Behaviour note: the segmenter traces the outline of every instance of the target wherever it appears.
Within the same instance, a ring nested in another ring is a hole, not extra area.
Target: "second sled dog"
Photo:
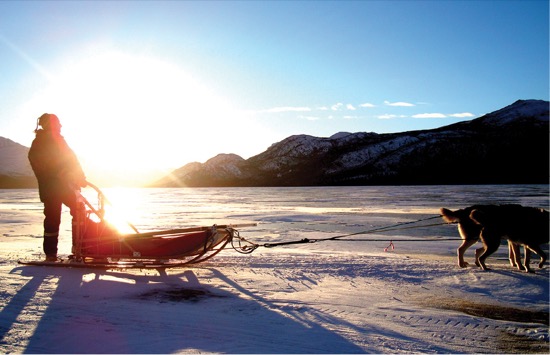
[[[511,265],[521,270],[530,271],[529,265],[531,250],[541,257],[539,268],[541,268],[547,259],[546,253],[541,249],[541,245],[549,242],[549,212],[543,209],[512,204],[505,205],[475,205],[454,211],[441,207],[442,218],[447,222],[458,222],[458,228],[463,241],[457,250],[459,267],[464,267],[468,265],[464,260],[464,252],[471,246],[481,239],[483,247],[475,250],[476,265],[485,270],[489,270],[485,263],[486,259],[498,249],[501,239],[504,238],[508,240]],[[519,249],[519,245],[523,245],[525,250],[525,262],[521,264]]]

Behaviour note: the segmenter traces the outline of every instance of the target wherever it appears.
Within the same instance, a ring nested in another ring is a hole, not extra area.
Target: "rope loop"
[[[231,245],[233,249],[242,254],[250,254],[260,246],[259,244],[253,243],[240,236],[238,230],[232,230]]]

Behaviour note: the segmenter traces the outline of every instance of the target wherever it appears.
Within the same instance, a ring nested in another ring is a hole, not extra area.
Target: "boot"
[[[58,242],[58,232],[54,232],[56,233],[44,233],[43,246],[44,253],[46,254],[46,258],[49,261],[53,261],[57,260]]]

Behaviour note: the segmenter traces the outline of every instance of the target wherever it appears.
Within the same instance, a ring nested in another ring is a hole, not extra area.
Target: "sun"
[[[224,151],[221,142],[226,144],[245,127],[252,127],[246,121],[246,115],[233,108],[230,102],[176,64],[152,56],[131,54],[112,50],[89,55],[69,62],[54,73],[52,84],[30,103],[33,108],[41,107],[44,111],[58,114],[63,125],[62,133],[81,161],[84,169],[101,178],[133,180],[137,183],[143,182],[155,174],[166,173],[189,162],[204,160]]]

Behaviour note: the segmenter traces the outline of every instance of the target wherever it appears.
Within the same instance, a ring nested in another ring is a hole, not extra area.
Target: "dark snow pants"
[[[70,209],[70,213],[73,218],[73,222],[76,215],[76,197],[73,193],[69,193],[62,196],[53,196],[43,200],[45,217],[44,222],[44,232],[43,249],[46,256],[57,256],[59,232],[61,220],[62,206],[64,203]]]

